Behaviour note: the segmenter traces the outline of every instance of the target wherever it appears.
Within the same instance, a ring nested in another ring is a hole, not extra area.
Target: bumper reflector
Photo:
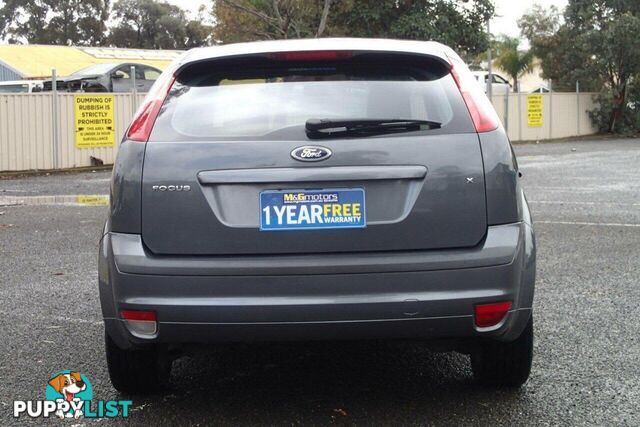
[[[474,317],[476,326],[482,328],[492,327],[500,323],[512,306],[512,302],[508,301],[504,302],[500,302],[485,304],[479,304],[474,306]]]
[[[121,316],[130,332],[135,336],[143,338],[149,338],[155,335],[157,331],[157,314],[153,311],[125,310],[120,311]]]

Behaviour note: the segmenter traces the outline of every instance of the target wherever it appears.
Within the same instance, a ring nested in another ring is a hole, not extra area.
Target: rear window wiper
[[[371,136],[394,133],[408,132],[424,130],[437,129],[441,127],[441,123],[427,120],[403,119],[307,119],[305,126],[307,136],[311,139],[351,136]]]

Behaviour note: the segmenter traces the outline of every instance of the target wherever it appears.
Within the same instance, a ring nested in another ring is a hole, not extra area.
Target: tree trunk
[[[325,30],[329,12],[331,3],[331,0],[324,0],[324,5],[322,13],[321,18],[316,35],[316,37],[320,37],[323,33]]]
[[[515,93],[519,92],[518,83],[518,78],[517,76],[513,76],[513,84],[514,84],[513,88],[513,92]]]
[[[617,122],[618,121],[623,110],[626,99],[626,84],[623,83],[622,90],[616,92],[613,101],[613,106],[609,122],[608,129],[608,133],[613,133]]]

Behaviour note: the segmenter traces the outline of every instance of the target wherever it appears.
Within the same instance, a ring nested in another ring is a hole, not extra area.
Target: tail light
[[[269,58],[282,61],[315,61],[347,59],[353,57],[353,52],[345,50],[322,50],[320,51],[304,51],[278,52],[269,54]]]
[[[452,52],[447,54],[451,64],[451,73],[461,93],[470,114],[477,133],[492,131],[496,129],[499,125],[499,118],[493,106],[480,86],[473,76],[464,62],[456,55]]]
[[[135,336],[142,338],[150,338],[156,335],[157,329],[157,316],[155,311],[129,310],[121,310],[120,314],[130,332]]]
[[[147,142],[150,136],[152,129],[161,107],[175,80],[175,76],[172,70],[167,70],[158,78],[145,98],[141,107],[137,110],[131,123],[127,131],[127,139],[140,142]]]
[[[512,302],[508,301],[500,302],[485,304],[479,304],[474,307],[474,317],[476,326],[480,328],[485,328],[498,325],[504,318],[512,306]]]

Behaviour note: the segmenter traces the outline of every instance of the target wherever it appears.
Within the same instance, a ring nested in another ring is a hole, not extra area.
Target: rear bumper
[[[99,284],[102,309],[107,331],[121,348],[152,342],[169,343],[201,343],[225,341],[384,338],[469,338],[488,336],[507,341],[518,337],[530,317],[535,278],[535,246],[533,232],[529,224],[517,223],[489,227],[485,240],[477,247],[470,249],[362,254],[232,257],[156,257],[146,251],[139,235],[112,233],[105,234],[100,246]],[[117,314],[121,309],[156,310],[159,322],[157,335],[150,339],[137,338],[130,334]],[[472,315],[475,303],[513,300],[513,308],[499,327],[482,333],[475,328]]]

